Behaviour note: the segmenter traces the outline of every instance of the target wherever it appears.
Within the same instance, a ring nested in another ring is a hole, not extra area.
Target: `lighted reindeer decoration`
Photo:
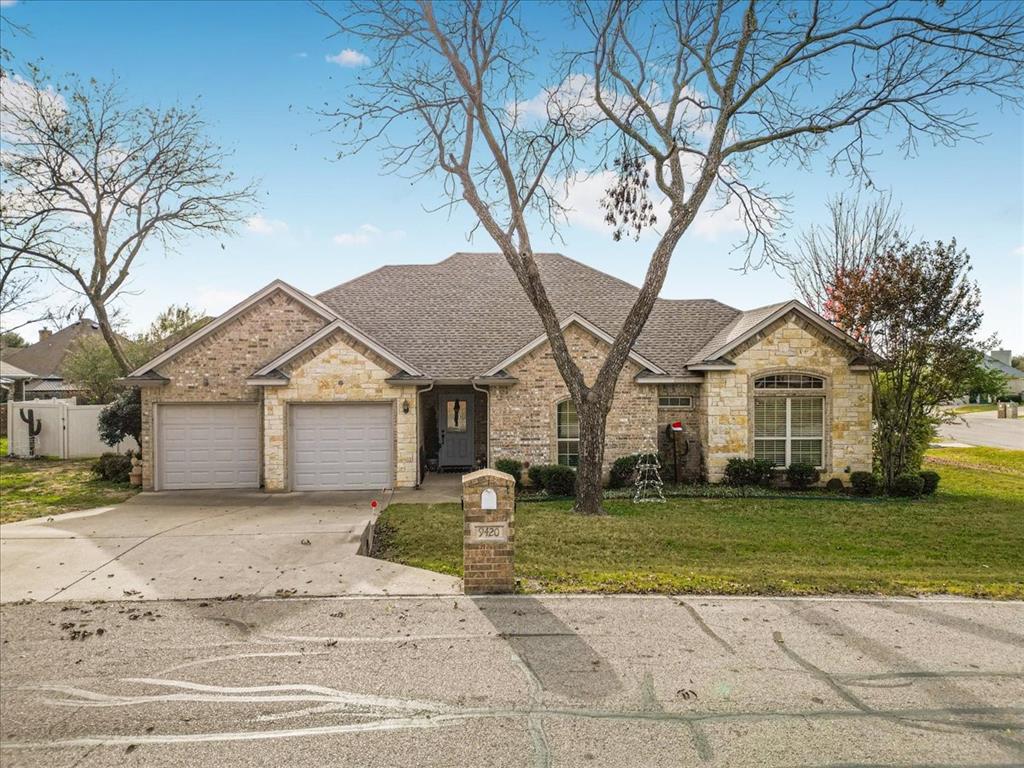
[[[27,424],[29,439],[29,456],[35,458],[35,439],[40,434],[42,426],[41,420],[34,418],[34,410],[29,408],[26,414],[25,409],[19,409],[19,413],[21,420]]]

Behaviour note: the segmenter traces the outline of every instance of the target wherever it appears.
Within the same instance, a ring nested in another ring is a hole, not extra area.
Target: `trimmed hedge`
[[[856,471],[850,474],[851,486],[855,495],[862,496],[873,496],[878,494],[881,483],[879,476],[871,472],[863,471]]]
[[[632,454],[618,458],[614,461],[610,470],[609,485],[610,488],[623,488],[628,486],[632,483],[636,465],[639,458],[639,454]]]
[[[905,473],[894,478],[890,492],[892,496],[905,498],[916,497],[921,495],[925,485],[924,479],[919,474]]]
[[[940,480],[940,476],[937,472],[929,470],[919,472],[919,476],[923,482],[923,487],[922,491],[924,495],[933,495],[937,490]]]
[[[103,480],[119,483],[129,483],[132,466],[132,455],[130,452],[125,454],[109,453],[102,454],[96,462],[92,465],[91,470],[94,475]]]
[[[820,481],[820,474],[819,470],[809,463],[795,462],[790,464],[786,470],[786,479],[790,486],[796,489],[804,490]]]
[[[521,485],[522,481],[522,476],[523,462],[513,459],[502,458],[504,459],[499,459],[494,462],[494,468],[499,471],[504,472],[512,476],[515,480],[517,485]]]
[[[725,482],[730,485],[737,486],[761,486],[765,487],[771,484],[773,473],[773,465],[770,461],[759,459],[730,458],[724,471]]]
[[[845,488],[843,481],[839,478],[832,478],[828,480],[825,486],[827,491],[834,492],[842,492]]]
[[[543,475],[545,489],[550,496],[575,496],[576,490],[576,473],[573,468],[561,465],[549,465]]]
[[[529,483],[531,486],[537,489],[543,489],[544,485],[544,475],[547,469],[550,465],[536,464],[530,466],[527,471],[527,475]]]

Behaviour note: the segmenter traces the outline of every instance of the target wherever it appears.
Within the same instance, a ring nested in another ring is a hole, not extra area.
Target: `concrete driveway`
[[[369,494],[361,493],[312,493],[266,494],[258,492],[205,492],[144,493],[120,505],[0,526],[0,602],[32,601],[214,598],[234,596],[264,596],[366,594],[450,594],[459,592],[459,579],[358,555],[361,539],[372,519]]]
[[[998,419],[995,410],[977,413],[963,414],[960,421],[950,424],[940,425],[938,432],[941,440],[976,446],[994,447],[1018,450],[1024,450],[1024,419]]]

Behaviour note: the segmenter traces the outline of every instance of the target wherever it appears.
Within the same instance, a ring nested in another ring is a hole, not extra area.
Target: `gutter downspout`
[[[419,489],[422,483],[422,466],[419,453],[421,446],[421,424],[422,416],[420,396],[432,390],[436,384],[432,380],[430,384],[421,390],[417,390],[416,395],[417,399],[416,408],[417,419],[416,424],[417,480],[416,489]]]
[[[485,394],[486,398],[486,412],[487,418],[486,441],[486,466],[491,468],[492,464],[491,460],[490,439],[491,415],[490,410],[490,394],[488,389],[481,388],[474,380],[470,382],[474,390]]]

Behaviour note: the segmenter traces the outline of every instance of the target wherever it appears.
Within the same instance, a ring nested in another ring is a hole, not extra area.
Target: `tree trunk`
[[[600,401],[588,400],[581,404],[576,404],[579,426],[579,463],[577,469],[577,482],[575,511],[581,514],[592,515],[603,515],[603,459],[605,444],[605,432],[608,407]]]
[[[91,305],[96,315],[96,319],[104,339],[123,375],[128,375],[132,369],[121,347],[117,336],[113,330],[110,322],[109,317],[103,304],[92,300]]]

